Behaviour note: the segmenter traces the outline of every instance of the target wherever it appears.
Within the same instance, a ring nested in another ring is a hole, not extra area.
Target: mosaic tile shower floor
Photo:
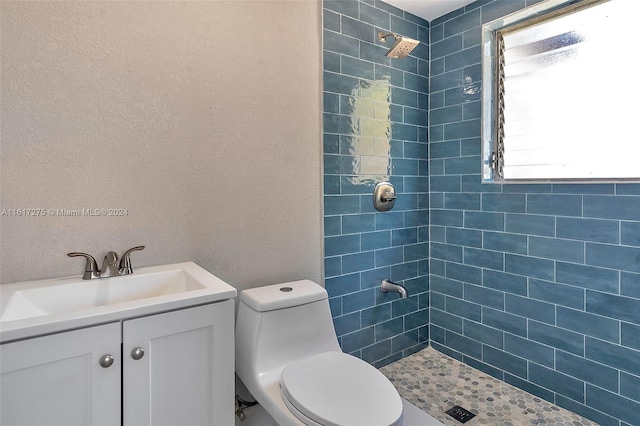
[[[465,426],[484,425],[534,425],[538,424],[553,425],[595,425],[597,424],[565,409],[561,408],[524,391],[494,378],[443,354],[430,347],[380,369],[396,387],[401,396],[446,425],[462,425],[443,412],[455,405],[459,405],[477,415],[466,423]]]

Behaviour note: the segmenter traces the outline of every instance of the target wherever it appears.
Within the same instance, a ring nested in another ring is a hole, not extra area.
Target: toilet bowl
[[[244,290],[240,294],[236,330],[236,371],[240,379],[253,396],[279,425],[370,426],[402,425],[403,403],[395,388],[384,375],[368,363],[341,351],[332,321],[326,290],[312,281],[304,280]]]

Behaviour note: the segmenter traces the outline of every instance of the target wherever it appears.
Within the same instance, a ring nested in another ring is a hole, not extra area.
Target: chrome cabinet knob
[[[135,347],[131,352],[131,357],[135,360],[139,360],[144,357],[144,352],[143,348],[139,347]]]
[[[112,355],[108,354],[106,354],[101,357],[99,361],[99,365],[104,368],[108,368],[109,367],[113,364],[114,360],[114,358]]]

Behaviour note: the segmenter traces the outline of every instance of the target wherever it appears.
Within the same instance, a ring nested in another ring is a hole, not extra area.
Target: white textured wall
[[[143,244],[148,248],[132,255],[134,267],[193,260],[239,289],[294,279],[321,279],[321,6],[318,1],[127,1],[121,2],[55,1],[1,1],[1,207],[5,209],[38,208],[51,209],[114,208],[129,209],[126,217],[17,217],[0,217],[1,283],[81,274],[84,261],[65,257],[70,250],[93,253],[100,264],[105,252]]]

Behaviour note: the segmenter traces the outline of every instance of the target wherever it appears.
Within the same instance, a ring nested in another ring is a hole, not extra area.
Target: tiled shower
[[[425,347],[428,340],[428,202],[427,117],[428,113],[429,31],[427,22],[384,3],[371,3],[352,1],[325,1],[323,13],[324,27],[324,167],[325,279],[337,333],[343,349],[375,365],[384,365]],[[400,61],[384,56],[389,47],[377,40],[378,30],[393,31],[421,41],[411,56]],[[390,181],[400,195],[392,212],[379,212],[374,209],[372,199],[374,184],[380,181]],[[379,287],[383,279],[403,282],[411,296],[401,301],[396,293],[382,294]]]
[[[325,273],[335,324],[343,349],[380,367],[429,345],[484,372],[605,425],[640,424],[640,183],[568,184],[482,184],[480,173],[480,98],[481,94],[480,25],[536,2],[527,0],[477,1],[430,23],[380,1],[324,1],[324,93]],[[375,38],[377,30],[391,30],[422,41],[407,60],[395,60],[384,57],[387,47]],[[389,213],[374,212],[370,199],[374,183],[389,179],[397,188],[399,205]],[[384,278],[405,283],[412,297],[400,301],[395,294],[383,294],[376,288]],[[594,107],[598,107],[597,93],[604,85],[596,85],[594,89]]]

